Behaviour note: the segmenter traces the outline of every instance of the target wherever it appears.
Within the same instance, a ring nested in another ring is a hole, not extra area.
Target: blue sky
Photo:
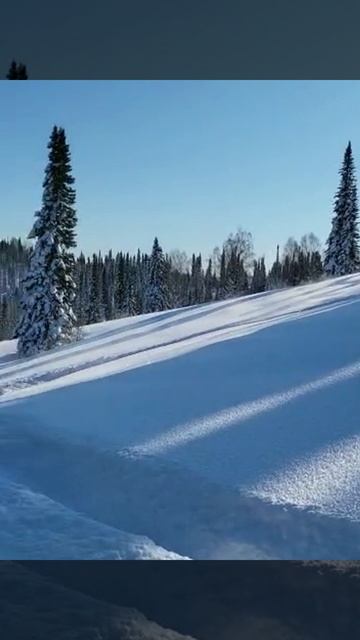
[[[53,124],[64,126],[71,147],[73,172],[76,182],[79,223],[78,246],[86,253],[101,250],[149,250],[156,234],[165,250],[180,248],[190,253],[201,251],[205,257],[239,226],[253,234],[256,253],[272,261],[278,242],[281,246],[290,235],[297,237],[312,230],[324,242],[329,231],[334,193],[338,185],[338,173],[346,143],[351,140],[357,165],[360,154],[360,83],[356,81],[40,81],[15,82],[0,82],[0,161],[1,237],[25,236],[32,225],[34,212],[41,203],[43,173],[47,160],[47,142]]]

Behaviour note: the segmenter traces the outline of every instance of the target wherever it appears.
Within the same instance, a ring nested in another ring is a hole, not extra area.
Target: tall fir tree
[[[352,273],[359,270],[360,262],[358,220],[358,213],[357,192],[354,161],[352,151],[351,143],[349,142],[345,151],[343,162],[340,172],[340,185],[335,197],[334,208],[334,216],[332,220],[332,227],[327,241],[327,245],[324,263],[324,269],[327,274],[333,276],[340,276]]]
[[[149,264],[149,275],[147,284],[146,299],[146,311],[149,312],[161,311],[169,308],[169,288],[168,290],[169,272],[168,265],[160,245],[157,238],[155,238]]]
[[[44,188],[44,203],[51,211],[51,215],[55,220],[55,239],[63,249],[63,257],[66,275],[64,286],[64,292],[67,303],[72,308],[74,302],[76,289],[74,276],[75,266],[74,255],[70,250],[76,246],[76,232],[77,216],[74,207],[76,196],[73,186],[74,180],[72,173],[69,145],[67,143],[64,129],[54,125],[48,145],[49,151],[49,163],[45,173]],[[36,214],[37,219],[29,236],[31,238],[41,234],[44,221],[41,211]]]
[[[74,246],[74,230],[76,219],[72,205],[75,200],[75,191],[69,186],[74,181],[69,172],[69,160],[68,153],[64,153],[64,136],[58,133],[62,131],[54,127],[49,142],[49,161],[45,171],[43,190],[42,207],[36,214],[36,220],[29,237],[35,239],[35,245],[31,253],[29,267],[23,283],[22,314],[15,333],[18,338],[18,351],[21,356],[28,356],[43,350],[47,350],[71,340],[75,338],[76,318],[73,309],[75,294],[75,286],[73,268],[73,257],[68,251],[69,246]]]

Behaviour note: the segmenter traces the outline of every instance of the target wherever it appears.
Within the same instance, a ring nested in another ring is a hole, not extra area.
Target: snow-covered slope
[[[120,530],[97,521],[60,504],[46,496],[33,491],[29,488],[0,477],[0,518],[1,522],[0,535],[0,559],[54,559],[77,560],[83,559],[146,560],[178,560],[183,558],[156,545],[148,538],[125,533]]]
[[[0,462],[9,481],[20,483],[110,526],[148,536],[161,546],[195,557],[309,557],[312,532],[316,531],[317,552],[333,553],[335,548],[346,557],[353,553],[360,512],[360,436],[359,432],[360,322],[360,274],[356,274],[302,287],[94,325],[86,328],[80,342],[28,360],[17,360],[14,341],[0,343],[0,418],[2,443]],[[271,525],[285,526],[284,536],[294,533],[308,541],[275,540]],[[56,464],[56,478],[50,474]]]

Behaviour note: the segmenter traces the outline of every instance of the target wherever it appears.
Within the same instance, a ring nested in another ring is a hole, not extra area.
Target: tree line
[[[319,240],[311,233],[304,236],[298,241],[290,237],[281,253],[278,245],[275,259],[268,271],[263,257],[255,258],[252,235],[240,228],[228,236],[220,248],[216,247],[205,261],[200,253],[189,257],[178,249],[166,254],[155,237],[151,253],[141,253],[139,249],[136,255],[109,252],[103,256],[100,252],[87,257],[82,253],[75,259],[77,213],[75,209],[75,192],[70,159],[70,152],[64,129],[54,126],[49,141],[49,157],[43,184],[42,207],[35,215],[35,222],[28,237],[34,245],[15,239],[0,242],[0,339],[18,337],[18,351],[21,356],[27,356],[76,339],[79,335],[79,326],[128,316],[220,300],[277,288],[294,286],[318,280],[327,275],[342,275],[359,270],[359,253],[356,185],[351,145],[347,146],[341,171],[340,186],[335,198],[332,226],[323,257]]]
[[[241,250],[246,232],[240,230],[225,241],[221,252],[216,248],[204,266],[201,253],[190,258],[183,252],[176,250],[164,255],[159,242],[155,238],[152,254],[137,252],[136,256],[121,252],[114,253],[110,250],[104,257],[101,252],[87,257],[82,253],[74,261],[73,274],[76,292],[73,305],[77,326],[85,325],[128,316],[226,299],[238,296],[315,281],[323,276],[321,255],[318,249],[319,241],[311,234],[303,237],[300,243],[290,239],[284,248],[281,260],[278,249],[277,258],[267,273],[264,258],[250,260],[249,248]],[[23,280],[31,254],[31,247],[18,239],[0,241],[0,339],[9,339],[13,337],[16,324],[21,312],[20,301],[24,293]]]

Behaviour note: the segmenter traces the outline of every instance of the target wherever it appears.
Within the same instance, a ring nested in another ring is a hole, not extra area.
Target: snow
[[[1,559],[49,559],[77,560],[81,559],[146,560],[179,560],[182,556],[166,551],[147,538],[125,533],[101,523],[95,521],[71,510],[43,495],[32,491],[27,487],[0,477],[0,516],[1,520],[0,539]]]
[[[344,559],[355,551],[360,530],[360,475],[359,406],[360,345],[358,334],[360,314],[360,274],[353,274],[319,283],[225,301],[117,320],[85,327],[81,341],[28,359],[17,359],[15,341],[0,342],[0,435],[3,439],[0,463],[11,481],[26,486],[71,510],[109,527],[150,537],[159,546],[189,557],[299,557],[317,551],[317,557]],[[97,495],[93,499],[75,483],[80,477]],[[51,479],[51,464],[58,464],[63,473]],[[315,530],[321,537],[316,548],[311,537]],[[42,460],[34,464],[35,451],[41,451]],[[284,536],[275,538],[281,522]],[[112,477],[103,471],[109,465]],[[20,443],[12,446],[12,437]]]

